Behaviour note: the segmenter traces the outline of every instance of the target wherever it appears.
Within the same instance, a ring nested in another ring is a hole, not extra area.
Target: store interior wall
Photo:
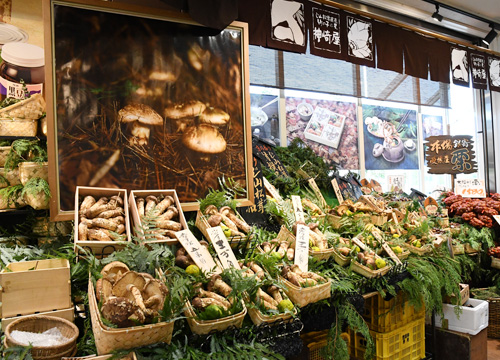
[[[492,122],[494,131],[493,134],[496,140],[500,140],[500,93],[496,92],[491,92],[492,114],[493,120]],[[495,169],[496,179],[500,180],[500,145],[494,142],[494,150],[495,158],[497,159]],[[494,51],[500,52],[500,36],[497,36],[495,40],[490,44],[490,49]],[[500,191],[500,186],[497,185],[495,191]]]

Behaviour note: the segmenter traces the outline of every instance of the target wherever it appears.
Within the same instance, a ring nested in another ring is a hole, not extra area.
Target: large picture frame
[[[232,179],[246,190],[246,197],[238,200],[241,207],[253,204],[253,180],[248,62],[248,24],[234,22],[220,33],[206,28],[182,14],[160,9],[151,9],[132,5],[90,0],[44,0],[46,72],[45,95],[47,102],[47,137],[49,161],[49,181],[52,194],[50,212],[52,221],[72,220],[74,212],[74,197],[76,186],[115,187],[129,190],[176,189],[184,211],[197,210],[196,200],[205,196],[211,188],[219,188],[219,178]]]

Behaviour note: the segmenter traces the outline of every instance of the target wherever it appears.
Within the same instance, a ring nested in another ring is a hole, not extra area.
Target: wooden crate
[[[109,359],[114,355],[111,354],[107,355],[100,355],[102,356],[92,355],[80,357],[64,357],[60,360],[107,360]],[[137,356],[133,352],[122,358],[118,359],[119,360],[137,360]]]
[[[75,207],[74,236],[75,252],[79,251],[78,250],[77,246],[90,250],[97,256],[102,255],[108,255],[114,251],[124,248],[128,242],[131,242],[131,236],[129,220],[129,215],[127,191],[124,189],[100,188],[96,187],[87,187],[77,186],[75,196]],[[84,197],[88,195],[93,195],[97,201],[99,197],[104,196],[108,197],[116,195],[120,195],[123,200],[125,223],[125,232],[127,241],[109,241],[79,240],[78,236],[79,214],[79,206]]]
[[[62,318],[72,322],[74,322],[74,308],[75,307],[71,306],[65,309],[43,312],[37,312],[34,314],[39,315],[50,316]],[[19,316],[14,317],[4,318],[1,321],[1,327],[2,331],[6,329],[7,325],[16,320],[23,317],[30,316],[31,314]]]
[[[70,266],[68,259],[49,259],[47,260],[41,260],[22,262],[8,264],[6,268],[0,272],[0,303],[1,301],[0,314],[0,318],[8,318],[16,316],[33,314],[39,312],[66,309],[72,306],[71,301]]]
[[[174,198],[175,204],[179,212],[179,221],[184,229],[188,228],[178,197],[175,190],[133,190],[130,194],[129,201],[129,205],[133,228],[135,235],[139,237],[137,230],[142,228],[142,222],[139,216],[136,200],[137,197],[145,197],[149,195],[156,195],[171,196]],[[157,240],[143,241],[148,244],[152,244],[157,243],[170,245],[179,243],[177,239],[170,240]]]

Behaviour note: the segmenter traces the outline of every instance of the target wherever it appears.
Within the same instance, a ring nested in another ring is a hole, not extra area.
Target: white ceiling
[[[435,9],[435,5],[421,0],[356,0],[357,2],[377,7],[414,18],[423,21],[432,22],[431,16]],[[481,21],[445,8],[441,7],[439,12],[444,18],[442,22],[437,24],[456,31],[483,38],[490,30],[488,23]],[[444,0],[440,2],[476,15],[495,22],[500,23],[500,0]]]

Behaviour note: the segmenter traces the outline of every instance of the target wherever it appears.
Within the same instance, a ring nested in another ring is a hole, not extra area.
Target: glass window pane
[[[257,46],[249,46],[249,68],[250,82],[251,84],[260,85],[275,86],[277,85],[276,70],[276,56],[277,50],[269,49]]]

